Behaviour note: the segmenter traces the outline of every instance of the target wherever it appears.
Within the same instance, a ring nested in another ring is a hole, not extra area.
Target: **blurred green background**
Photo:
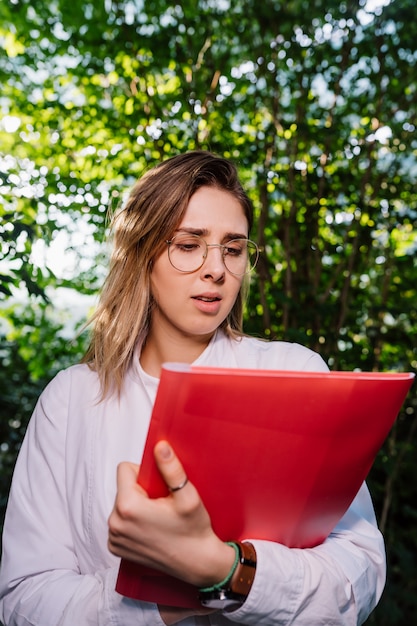
[[[92,309],[105,272],[107,214],[120,204],[134,181],[150,166],[167,157],[193,148],[209,149],[234,160],[256,208],[257,224],[253,237],[265,250],[253,279],[246,315],[246,331],[258,336],[297,341],[318,350],[334,370],[413,371],[417,369],[417,24],[415,0],[323,1],[190,0],[179,3],[138,0],[3,0],[0,8],[0,504],[3,518],[13,465],[28,420],[40,391],[58,370],[80,359],[85,338],[77,332]],[[415,384],[368,478],[378,518],[386,539],[389,567],[387,588],[368,624],[408,626],[417,616],[417,401]]]

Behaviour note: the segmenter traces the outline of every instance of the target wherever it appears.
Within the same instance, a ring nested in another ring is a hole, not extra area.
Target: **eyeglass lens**
[[[208,253],[208,249],[213,244],[207,244],[204,239],[197,235],[187,234],[178,234],[169,243],[168,252],[170,261],[173,266],[180,271],[187,272],[195,271],[202,266]],[[256,244],[246,239],[236,239],[230,241],[223,245],[219,246],[222,251],[223,261],[228,271],[236,275],[242,275],[251,271],[256,264],[258,256],[258,250]]]

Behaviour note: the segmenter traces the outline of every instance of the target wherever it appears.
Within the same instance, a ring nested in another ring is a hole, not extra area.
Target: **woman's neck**
[[[160,333],[154,333],[151,329],[146,338],[142,347],[140,358],[140,362],[143,369],[147,374],[156,377],[160,376],[162,364],[166,362],[171,362],[192,363],[199,357],[206,348],[210,341],[213,335],[197,337],[176,337],[164,336]]]

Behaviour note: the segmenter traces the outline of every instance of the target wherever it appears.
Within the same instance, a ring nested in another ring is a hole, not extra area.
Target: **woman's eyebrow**
[[[184,232],[196,235],[203,237],[207,237],[210,233],[208,229],[204,228],[182,227],[174,231],[177,233]],[[223,242],[227,242],[236,239],[247,239],[247,234],[243,233],[238,233],[228,232],[223,235],[222,240]]]
[[[204,228],[186,227],[181,227],[177,229],[176,229],[175,233],[179,233],[184,232],[191,234],[202,236],[206,236],[210,235],[208,230]]]
[[[235,233],[229,232],[230,233],[226,233],[223,239],[225,242],[230,241],[236,239],[247,239],[248,235],[246,234],[239,233]]]

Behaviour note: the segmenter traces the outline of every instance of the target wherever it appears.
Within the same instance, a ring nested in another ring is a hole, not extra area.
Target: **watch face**
[[[229,610],[240,608],[246,598],[230,590],[221,589],[219,590],[215,590],[208,592],[200,592],[199,598],[202,605],[209,608],[220,610],[230,609]]]
[[[242,602],[236,600],[231,598],[213,598],[211,599],[200,599],[202,605],[208,608],[220,610],[232,609],[236,609],[242,606]]]

